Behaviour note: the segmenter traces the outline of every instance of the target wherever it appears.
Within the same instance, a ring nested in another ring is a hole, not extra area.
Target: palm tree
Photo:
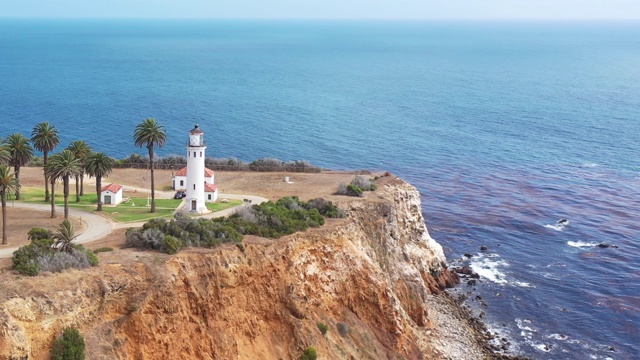
[[[156,122],[154,118],[146,118],[141,123],[136,126],[134,136],[134,142],[137,147],[147,147],[149,155],[149,164],[151,183],[151,213],[156,212],[155,201],[155,195],[154,172],[153,164],[154,160],[154,147],[162,147],[166,142],[166,133],[164,127]]]
[[[16,180],[19,183],[20,168],[33,159],[34,151],[30,144],[29,140],[23,135],[19,133],[15,133],[8,136],[4,141],[5,147],[9,154],[9,164],[14,167],[14,172]],[[16,200],[20,200],[20,187],[18,186],[16,193]]]
[[[92,149],[85,141],[81,140],[77,140],[68,145],[67,149],[73,153],[76,158],[80,160],[81,170],[79,174],[75,176],[76,184],[76,202],[80,202],[80,196],[84,195],[83,187],[84,171],[83,165],[86,157],[91,153]]]
[[[69,210],[68,204],[69,190],[69,178],[79,176],[82,170],[81,169],[80,160],[74,156],[73,152],[66,149],[50,157],[50,161],[45,169],[50,177],[53,179],[63,179],[64,209],[64,218],[67,219]]]
[[[10,168],[6,165],[0,165],[0,198],[2,210],[2,245],[7,245],[6,226],[6,202],[7,196],[18,192],[19,188],[19,184],[13,173],[10,172]]]
[[[36,150],[37,150],[43,153],[44,163],[43,169],[48,164],[48,155],[59,143],[58,130],[47,122],[41,122],[35,126],[32,132],[31,140]],[[45,202],[50,200],[49,189],[49,183],[46,172],[44,172],[45,182]]]
[[[10,155],[5,146],[0,146],[0,165],[8,165],[10,160]]]
[[[55,241],[54,246],[60,251],[65,251],[69,253],[73,251],[74,247],[72,241],[78,236],[75,232],[75,227],[69,220],[65,218],[61,224],[57,227],[53,237]]]
[[[94,152],[89,154],[85,160],[85,171],[88,175],[96,178],[96,192],[98,200],[97,211],[102,211],[101,191],[102,189],[102,178],[110,174],[115,164],[115,160],[101,152]]]

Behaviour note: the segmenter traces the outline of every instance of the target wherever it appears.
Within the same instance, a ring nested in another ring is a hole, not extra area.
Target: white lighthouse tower
[[[207,208],[205,204],[205,157],[206,143],[204,140],[204,133],[196,123],[195,127],[190,131],[189,140],[187,144],[187,159],[186,194],[185,198],[186,202],[184,209],[188,211],[201,214],[207,212]]]

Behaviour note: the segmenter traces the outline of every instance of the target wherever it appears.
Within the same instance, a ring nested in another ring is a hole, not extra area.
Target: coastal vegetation
[[[376,191],[377,187],[372,180],[366,178],[361,176],[356,176],[351,182],[350,184],[340,184],[336,192],[339,195],[343,195],[359,197],[363,196],[363,191]]]
[[[205,166],[210,169],[214,170],[233,171],[284,172],[294,172],[317,173],[322,171],[322,169],[303,160],[288,161],[272,158],[261,158],[248,162],[243,161],[235,158],[215,158],[207,157],[205,160]],[[159,169],[178,169],[186,166],[186,157],[182,156],[172,155],[164,157],[156,157],[154,164],[154,168]],[[147,168],[149,159],[139,154],[134,153],[125,158],[116,161],[115,168]]]
[[[43,168],[46,168],[48,161],[48,156],[50,152],[54,150],[59,143],[59,136],[58,131],[55,126],[50,124],[47,122],[41,122],[34,127],[31,136],[31,140],[35,149],[43,153]],[[49,188],[49,181],[47,172],[44,170],[45,188],[45,202],[50,201]]]
[[[65,149],[51,157],[45,171],[52,182],[58,179],[61,179],[63,183],[64,209],[64,218],[67,219],[69,214],[69,205],[68,201],[69,195],[69,181],[71,177],[78,177],[82,171],[81,161],[71,150]],[[55,217],[55,208],[54,203],[55,195],[52,195],[52,217]],[[55,187],[52,187],[52,194],[53,192]]]
[[[85,170],[84,166],[87,156],[92,152],[92,148],[83,140],[76,140],[69,144],[66,149],[71,151],[78,160],[80,167],[79,173],[75,175],[75,184],[76,202],[80,202],[80,196],[84,195],[83,187]]]
[[[176,213],[173,220],[154,219],[148,222],[140,229],[128,229],[126,236],[126,246],[131,247],[156,250],[171,254],[175,253],[186,247],[214,247],[224,243],[239,243],[245,235],[254,235],[271,238],[276,238],[299,231],[304,231],[311,227],[318,227],[324,224],[324,217],[343,217],[344,213],[331,202],[320,198],[305,202],[301,201],[296,197],[284,197],[274,203],[270,201],[257,205],[243,207],[232,216],[212,219],[192,219],[185,216],[181,213]]]
[[[69,268],[84,268],[98,265],[98,260],[94,253],[90,250],[86,249],[81,245],[73,244],[73,240],[77,237],[74,227],[66,218],[53,232],[47,229],[41,228],[33,228],[28,232],[28,237],[31,242],[30,244],[19,248],[13,255],[12,261],[13,265],[12,268],[23,275],[34,276],[38,274],[42,271],[59,272]]]
[[[23,135],[19,133],[15,133],[10,135],[5,139],[3,144],[9,156],[9,165],[13,166],[16,180],[18,184],[16,192],[15,191],[16,200],[20,200],[20,168],[30,162],[34,156],[34,151],[28,139]]]
[[[92,152],[86,157],[84,165],[85,171],[89,176],[96,178],[96,184],[95,188],[97,200],[97,211],[102,211],[101,191],[102,187],[102,178],[108,176],[111,172],[115,163],[114,159],[101,152]]]
[[[167,141],[166,133],[164,126],[158,123],[152,118],[146,118],[141,123],[136,126],[134,136],[134,142],[137,147],[144,147],[148,148],[151,189],[151,207],[150,212],[152,213],[156,212],[155,197],[154,166],[154,148],[163,146]]]
[[[51,360],[85,360],[85,343],[83,337],[77,329],[72,327],[67,327],[60,336],[54,342],[51,351]]]
[[[19,184],[13,173],[7,165],[0,165],[0,198],[2,210],[2,245],[7,245],[7,236],[6,231],[7,227],[6,204],[7,197],[18,192],[19,188]]]

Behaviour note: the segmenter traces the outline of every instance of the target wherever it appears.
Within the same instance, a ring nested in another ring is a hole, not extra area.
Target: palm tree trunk
[[[69,191],[69,176],[64,176],[63,179],[63,185],[64,205],[64,219],[68,219],[68,213],[69,209],[68,205]]]
[[[15,193],[16,196],[16,200],[20,200],[20,182],[19,178],[20,166],[14,166],[14,171],[16,180],[18,184],[18,185],[17,189]]]
[[[97,211],[102,211],[102,207],[101,188],[101,183],[102,177],[100,176],[96,176],[96,192],[98,200]]]
[[[156,212],[155,199],[155,193],[154,174],[153,157],[154,153],[153,150],[153,146],[150,145],[149,148],[150,169],[151,187],[151,213],[155,213]]]
[[[50,198],[51,206],[51,218],[55,218],[56,217],[55,200],[55,179],[51,179],[51,200]]]
[[[80,196],[84,196],[84,186],[83,188],[84,182],[84,173],[80,175]]]
[[[76,194],[76,202],[80,202],[80,191],[79,176],[75,176],[75,180]]]
[[[7,244],[6,225],[6,195],[5,191],[1,191],[0,194],[2,210],[2,224],[3,228],[2,233],[2,245],[6,245]]]
[[[43,201],[47,202],[50,200],[49,187],[48,174],[46,170],[44,171],[45,185],[45,200]],[[48,162],[48,151],[44,151],[43,153],[44,159],[44,167],[45,169]]]

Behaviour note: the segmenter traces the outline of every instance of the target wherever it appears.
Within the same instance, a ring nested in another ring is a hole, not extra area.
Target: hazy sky
[[[0,16],[39,17],[173,17],[206,18],[310,18],[401,19],[640,19],[640,0],[0,0]]]

